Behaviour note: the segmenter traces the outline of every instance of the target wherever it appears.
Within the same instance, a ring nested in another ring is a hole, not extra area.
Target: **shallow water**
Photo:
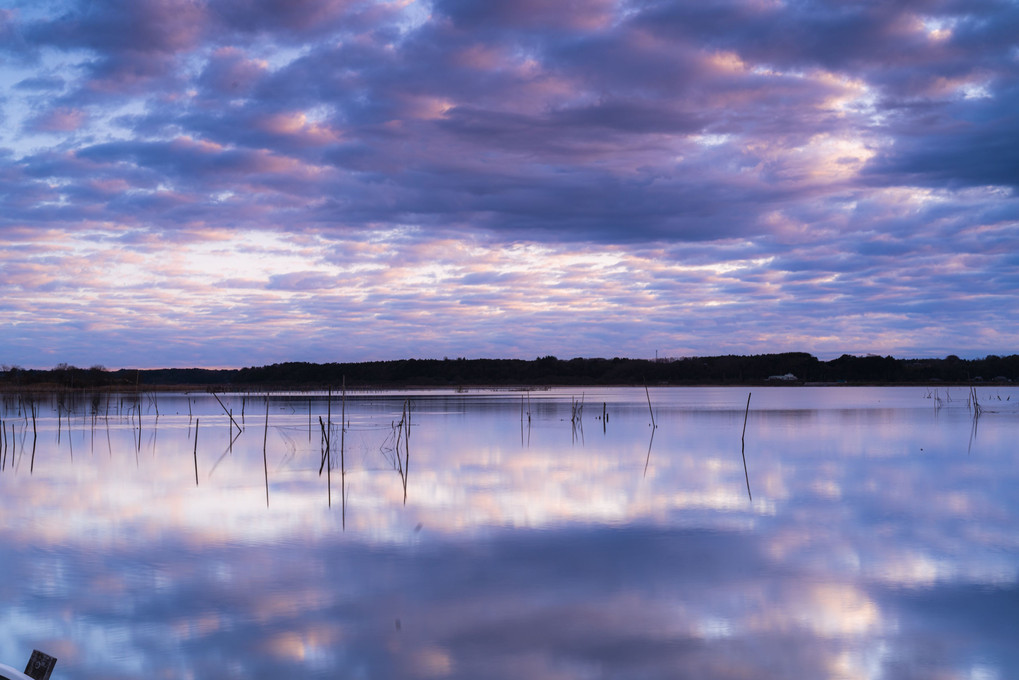
[[[277,394],[264,396],[191,394],[125,395],[37,403],[36,423],[16,397],[5,397],[0,490],[0,661],[19,666],[35,647],[59,658],[53,680],[113,678],[921,678],[987,680],[1019,677],[1019,464],[1019,389],[978,387],[983,413],[976,419],[964,389],[817,387],[650,388],[654,429],[644,388],[347,394]],[[331,422],[331,469],[319,471],[324,443],[319,419]],[[409,402],[411,429],[398,425]]]

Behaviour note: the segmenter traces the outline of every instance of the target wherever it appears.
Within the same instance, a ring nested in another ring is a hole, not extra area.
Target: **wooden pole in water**
[[[320,426],[325,444],[325,450],[323,453],[319,473],[321,476],[322,468],[325,467],[327,474],[327,484],[329,507],[331,507],[331,466],[330,439],[328,431],[323,420],[319,417]]]
[[[240,425],[237,424],[232,415],[232,411],[228,410],[215,392],[212,392],[213,395],[219,403],[223,409],[229,416],[231,423],[236,426],[239,432],[242,432],[243,430]]]
[[[37,439],[36,418],[36,413],[34,400],[30,401],[30,406],[32,411],[33,427],[33,443],[30,466],[30,475],[34,470],[34,459]]]
[[[201,418],[197,418],[195,422],[194,454],[195,472],[196,488],[199,484],[198,471],[197,451],[198,433],[198,426]]]
[[[746,482],[748,493],[748,497],[752,502],[752,496],[749,483],[748,471],[745,458],[745,433],[750,401],[752,393],[748,393],[748,398],[745,413],[743,432],[741,439],[741,453],[743,460]]]
[[[409,439],[411,420],[411,409],[409,399],[405,401],[405,415],[404,417],[406,426],[405,435],[405,447],[404,480],[404,505],[406,505],[407,497],[407,484],[409,480]]]
[[[345,502],[346,498],[345,491],[345,431],[346,427],[345,406],[345,374],[342,378],[341,422],[341,507],[342,527],[345,531]]]
[[[744,423],[743,426],[743,431],[741,439],[745,439],[745,433],[746,427],[749,408],[750,400],[753,393],[748,393],[748,398],[746,406]]]
[[[345,415],[345,376],[343,376],[342,381],[341,419],[341,469],[343,465],[343,461],[345,442],[346,416]]]
[[[647,399],[649,407],[649,411],[651,415],[653,429],[657,427],[655,422],[653,410],[651,404],[648,388],[645,380],[644,385]]]
[[[265,475],[266,496],[267,508],[269,505],[269,488],[267,466],[267,435],[269,411],[269,395],[267,392],[266,397],[266,409],[265,424],[263,442],[263,459]]]

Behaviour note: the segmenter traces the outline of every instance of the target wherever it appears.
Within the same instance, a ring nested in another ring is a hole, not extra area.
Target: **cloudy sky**
[[[805,351],[825,359],[845,353],[970,357],[1015,353],[1019,328],[1019,5],[1013,0],[431,0],[1,0],[0,10],[0,363],[45,368],[61,362],[112,367],[249,366],[292,360],[327,362],[416,357],[669,356]]]

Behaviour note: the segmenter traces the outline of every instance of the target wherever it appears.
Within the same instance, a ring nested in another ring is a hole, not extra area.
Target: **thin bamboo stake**
[[[142,436],[142,404],[140,396],[137,396],[138,414],[138,442],[137,447],[135,452],[140,451]]]
[[[748,393],[748,398],[746,406],[744,423],[743,426],[743,430],[741,439],[745,439],[745,433],[746,427],[749,408],[750,400],[753,393]]]
[[[229,415],[230,420],[237,428],[239,432],[243,432],[243,428],[237,424],[232,415],[232,413],[223,403],[215,392],[211,392],[226,413]]]
[[[404,452],[405,456],[404,471],[404,505],[406,505],[407,497],[407,484],[409,480],[409,444],[411,409],[409,399],[405,403],[405,415],[404,417],[406,426],[405,433],[405,443]]]
[[[345,432],[346,426],[345,403],[345,374],[342,378],[341,420],[341,517],[342,529],[345,530],[345,503],[346,499],[345,482]]]
[[[34,470],[34,459],[36,448],[37,439],[36,418],[36,412],[34,400],[30,401],[30,406],[32,411],[33,431],[33,443],[30,467],[30,475]]]
[[[330,438],[325,424],[319,415],[319,420],[322,436],[325,442],[325,449],[322,455],[319,472],[320,477],[324,466],[326,468],[327,476],[327,484],[329,503],[331,508],[331,465],[329,462],[331,458],[330,447]]]
[[[263,442],[263,459],[265,476],[266,496],[267,508],[269,505],[269,489],[267,465],[267,436],[269,413],[269,395],[267,392],[266,397],[266,409],[265,424]]]
[[[199,485],[198,467],[197,454],[198,432],[198,426],[200,421],[199,417],[195,422],[194,452],[195,473],[196,487]]]
[[[645,380],[644,385],[647,399],[649,408],[649,411],[651,415],[653,429],[657,427],[655,422],[654,413],[651,404],[650,396],[649,395],[649,391]]]
[[[341,473],[344,465],[345,439],[346,422],[345,407],[345,400],[346,396],[345,387],[345,376],[343,376],[342,387],[341,416]]]
[[[743,460],[745,476],[749,499],[752,501],[752,496],[749,483],[748,471],[745,456],[745,433],[748,414],[750,401],[752,393],[748,393],[748,398],[745,412],[745,416],[743,428],[743,433],[741,437],[741,453]]]

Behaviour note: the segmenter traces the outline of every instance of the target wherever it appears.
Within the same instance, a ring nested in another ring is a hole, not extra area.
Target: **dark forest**
[[[15,389],[56,387],[75,389],[114,388],[313,389],[339,386],[344,381],[349,388],[613,385],[904,384],[1007,382],[1019,381],[1019,355],[997,356],[966,360],[953,355],[939,359],[899,359],[889,356],[844,356],[825,362],[807,353],[781,353],[743,356],[735,355],[659,360],[616,358],[584,358],[560,359],[550,355],[532,360],[500,359],[409,359],[386,361],[322,364],[294,362],[236,369],[173,368],[108,370],[100,366],[83,368],[62,364],[48,370],[3,366],[0,370],[0,388]]]

